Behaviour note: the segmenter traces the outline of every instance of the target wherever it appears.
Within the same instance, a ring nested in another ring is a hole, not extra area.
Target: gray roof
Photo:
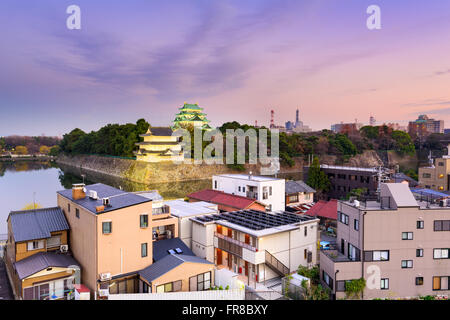
[[[72,190],[70,189],[63,190],[57,192],[61,195],[71,200],[77,204],[90,211],[93,213],[99,214],[127,207],[134,205],[151,201],[151,200],[147,198],[133,193],[129,193],[107,185],[100,183],[89,185],[85,187],[87,189],[86,196],[84,199],[73,200],[72,195]],[[102,198],[110,198],[110,206],[105,207],[104,211],[97,213],[96,207],[102,205]],[[89,198],[89,191],[92,190],[97,191],[98,199],[96,200]]]
[[[79,264],[71,255],[59,253],[49,252],[40,252],[24,259],[14,263],[15,268],[19,277],[19,279],[23,279],[38,272],[51,267],[59,267],[66,268],[70,266],[79,266]]]
[[[381,197],[391,197],[394,202],[396,207],[415,207],[419,206],[417,201],[414,196],[409,187],[408,184],[402,183],[382,183],[380,187],[380,193]]]
[[[151,201],[156,201],[163,200],[163,198],[159,193],[157,190],[150,190],[146,191],[141,191],[133,192],[133,193],[141,196],[153,200]]]
[[[11,221],[12,231],[15,241],[19,242],[47,238],[51,237],[51,232],[66,230],[69,230],[69,226],[62,210],[58,207],[51,208],[45,208],[32,210],[18,211],[11,211],[8,218]]]
[[[306,184],[306,183],[300,180],[298,181],[286,181],[285,184],[285,193],[288,194],[292,194],[301,192],[308,193],[313,193],[317,191]]]
[[[399,183],[406,180],[407,181],[408,181],[411,186],[417,186],[418,184],[418,182],[412,178],[401,172],[391,175],[393,176],[394,182]]]
[[[182,254],[184,255],[195,256],[195,255],[187,245],[179,238],[170,238],[172,239],[167,239],[153,242],[153,257],[154,261],[157,261],[171,254],[167,251],[171,249],[179,248],[182,250]]]
[[[139,136],[172,136],[173,130],[169,127],[150,127],[149,129],[150,133],[142,134]]]
[[[139,275],[150,283],[154,280],[158,278],[184,263],[188,262],[195,263],[209,264],[213,264],[205,259],[194,256],[179,254],[169,254],[160,260],[154,263],[148,267],[140,271]]]

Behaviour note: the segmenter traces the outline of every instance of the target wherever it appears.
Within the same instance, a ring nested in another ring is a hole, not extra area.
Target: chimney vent
[[[86,197],[85,188],[85,184],[81,183],[79,184],[73,184],[72,189],[72,196],[73,200],[83,199]]]

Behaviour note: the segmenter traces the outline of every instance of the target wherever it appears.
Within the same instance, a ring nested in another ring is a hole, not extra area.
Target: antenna
[[[36,209],[35,196],[36,192],[33,192],[33,209],[35,210]]]

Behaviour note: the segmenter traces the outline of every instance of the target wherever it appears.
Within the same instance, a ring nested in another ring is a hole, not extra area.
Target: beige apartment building
[[[140,195],[126,192],[103,184],[95,184],[87,186],[80,184],[73,186],[72,190],[65,190],[57,192],[57,204],[63,211],[70,227],[69,248],[81,266],[82,272],[81,280],[89,289],[95,292],[107,288],[111,291],[125,293],[131,293],[138,292],[139,281],[138,276],[139,271],[149,266],[154,262],[153,251],[153,242],[178,237],[178,226],[177,219],[170,216],[169,210],[159,210],[153,212],[151,199]]]
[[[244,277],[247,284],[262,282],[291,273],[297,270],[300,265],[315,265],[317,260],[318,219],[304,215],[298,215],[286,212],[270,212],[266,213],[254,210],[242,210],[238,211],[192,217],[192,251],[198,256],[215,263],[218,269],[226,268]]]
[[[419,168],[419,185],[420,185],[428,189],[431,189],[439,191],[450,191],[450,177],[449,179],[450,171],[450,145],[449,147],[449,154],[445,155],[441,158],[434,159],[434,164],[427,167],[423,167]]]
[[[387,183],[381,184],[379,201],[349,202],[338,201],[337,246],[336,250],[321,250],[320,255],[321,282],[329,288],[336,298],[345,298],[345,282],[363,277],[367,280],[363,294],[363,299],[386,298],[403,298],[430,295],[449,295],[450,267],[449,253],[450,243],[450,209],[445,202],[429,203],[416,200],[406,183]]]

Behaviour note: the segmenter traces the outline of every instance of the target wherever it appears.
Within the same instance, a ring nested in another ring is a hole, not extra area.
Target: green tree
[[[23,146],[17,146],[15,149],[16,154],[20,155],[24,155],[28,154],[28,150],[27,147]]]
[[[20,210],[32,210],[42,208],[42,206],[38,203],[30,203],[26,205]]]
[[[393,131],[392,134],[392,138],[394,141],[394,146],[395,150],[401,154],[414,155],[415,153],[415,147],[413,142],[409,134],[405,132],[401,131]]]
[[[57,145],[52,147],[51,146],[49,153],[47,153],[51,156],[58,156],[58,155],[60,151],[60,147]]]
[[[320,198],[321,194],[324,192],[328,191],[331,185],[330,181],[328,177],[325,173],[320,167],[319,160],[317,157],[314,157],[313,161],[309,169],[308,174],[307,184],[316,190],[316,196]]]

